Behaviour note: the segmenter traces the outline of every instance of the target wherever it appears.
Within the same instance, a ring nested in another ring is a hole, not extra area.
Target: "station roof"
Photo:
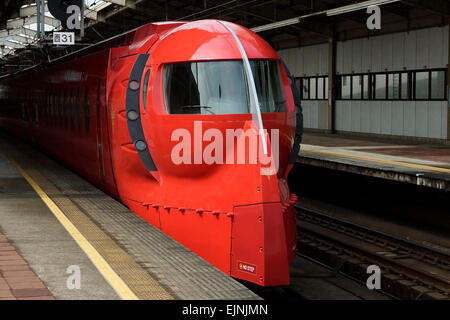
[[[338,41],[403,31],[407,31],[427,27],[448,25],[450,17],[450,0],[383,0],[361,1],[333,0],[169,0],[85,0],[85,38],[74,47],[56,47],[50,44],[50,40],[38,41],[36,37],[37,13],[35,0],[4,0],[0,5],[0,75],[36,64],[43,60],[53,59],[69,52],[135,28],[146,23],[158,21],[181,20],[218,19],[234,22],[255,30],[277,49],[309,45],[327,42],[330,37],[335,37]],[[365,9],[372,4],[382,5],[382,30],[369,31],[366,25],[368,15]],[[60,25],[46,9],[45,29],[48,35]]]

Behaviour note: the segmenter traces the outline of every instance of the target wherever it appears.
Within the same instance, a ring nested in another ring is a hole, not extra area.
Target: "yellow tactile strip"
[[[351,155],[323,150],[318,150],[302,147],[301,151],[311,153],[321,154],[340,157],[356,160],[379,163],[390,165],[405,167],[421,170],[438,172],[450,174],[450,169],[442,168],[426,165],[416,164],[397,161],[380,159],[362,156]]]
[[[23,163],[18,164],[11,159],[17,168],[37,192],[59,220],[91,259],[102,274],[123,299],[169,300],[175,298],[162,286],[123,249],[114,241],[73,203],[70,199],[61,192],[48,180],[36,170],[28,167]],[[94,255],[96,251],[100,256]]]

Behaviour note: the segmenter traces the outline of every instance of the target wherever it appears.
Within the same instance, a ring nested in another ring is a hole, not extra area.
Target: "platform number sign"
[[[75,33],[73,32],[54,32],[53,35],[53,44],[58,45],[74,45],[75,43]]]

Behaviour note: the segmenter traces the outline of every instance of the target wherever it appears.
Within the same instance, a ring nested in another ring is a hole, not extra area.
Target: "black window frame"
[[[304,101],[327,101],[328,99],[328,92],[326,83],[328,83],[328,75],[318,75],[316,76],[311,76],[295,77],[294,80],[299,91],[301,100]],[[303,89],[305,80],[309,81],[308,82],[308,98],[305,98]],[[319,79],[323,80],[322,96],[323,98],[318,99],[319,93],[319,88],[318,83],[319,85]],[[311,97],[311,82],[314,81],[316,90],[316,94],[314,98]]]
[[[87,85],[85,86],[84,95],[84,115],[85,131],[88,136],[90,129],[90,115],[89,96],[89,86]]]
[[[142,89],[143,108],[144,111],[146,111],[147,107],[147,100],[148,94],[149,82],[151,74],[151,69],[149,68],[146,72],[144,76],[143,84]]]
[[[433,69],[422,69],[381,72],[360,73],[342,74],[337,75],[337,88],[338,86],[337,100],[346,101],[424,101],[448,101],[448,68],[435,68]],[[416,73],[427,72],[428,74],[428,98],[422,99],[416,99]],[[364,79],[362,82],[362,90],[363,92],[362,99],[353,99],[353,82],[354,76],[368,76],[369,97],[365,99],[365,90]],[[433,98],[432,81],[432,72],[444,72],[444,94],[443,98]],[[398,74],[400,78],[399,87],[399,91],[400,97],[395,99],[389,97],[389,80],[394,74]],[[376,81],[377,75],[386,75],[385,84],[386,92],[384,98],[375,99]],[[350,77],[350,98],[342,98],[342,81],[343,77]],[[406,96],[404,96],[403,74],[407,74],[407,81]]]
[[[81,101],[81,89],[79,85],[76,90],[76,121],[77,123],[76,126],[79,134],[82,130],[82,126]]]
[[[75,124],[75,104],[74,89],[72,86],[70,89],[69,107],[68,122],[70,118],[70,131],[74,132],[76,131]]]

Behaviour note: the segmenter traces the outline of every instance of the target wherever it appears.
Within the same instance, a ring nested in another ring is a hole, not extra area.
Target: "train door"
[[[104,113],[106,109],[101,107],[101,81],[99,80],[97,84],[96,101],[96,130],[97,144],[97,148],[99,167],[99,175],[101,184],[104,185],[106,184],[105,177],[106,176],[105,169],[104,145],[103,130],[103,123],[102,119],[106,116]]]

